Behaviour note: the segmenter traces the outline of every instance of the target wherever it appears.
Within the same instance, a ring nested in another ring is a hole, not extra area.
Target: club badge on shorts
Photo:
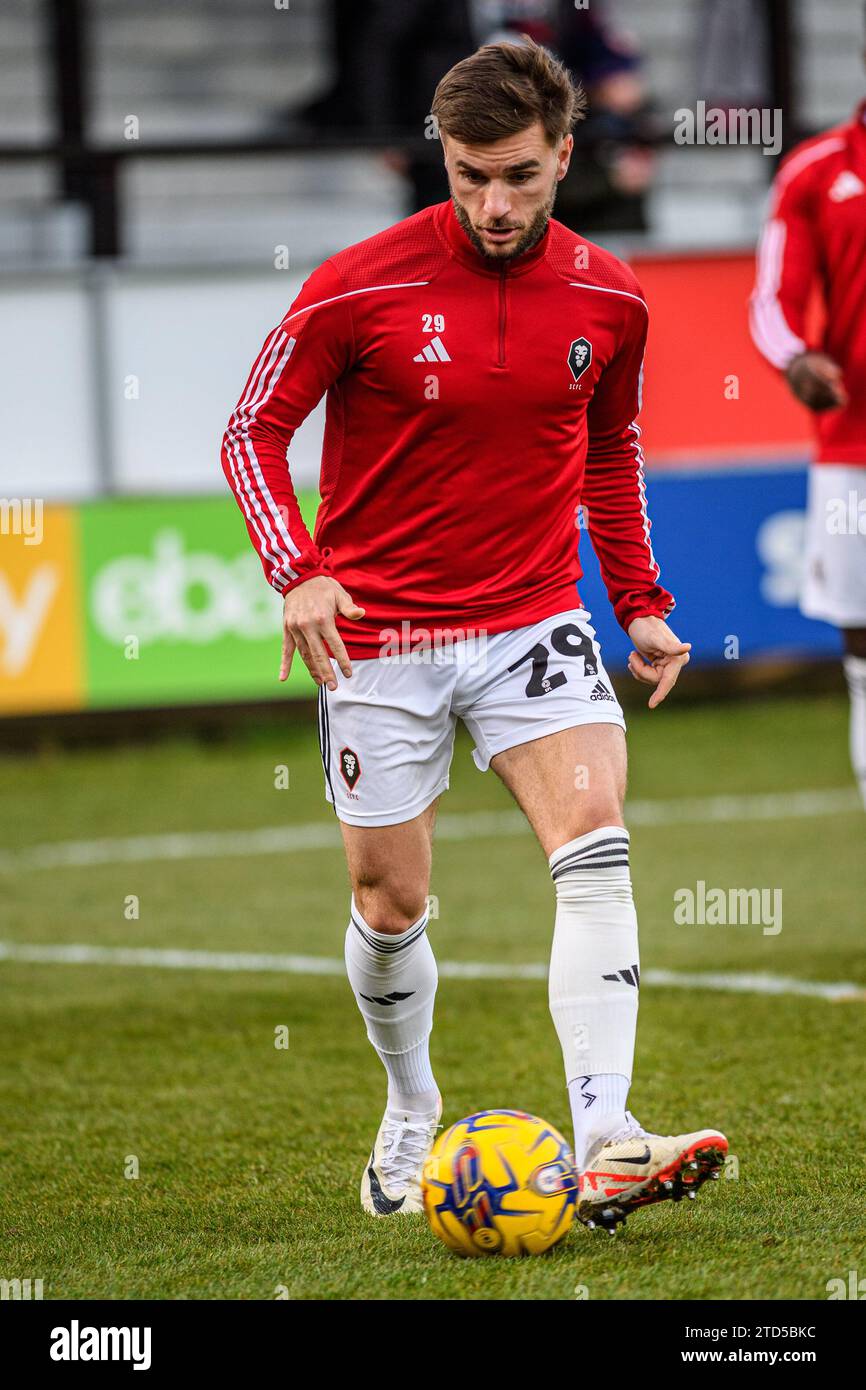
[[[358,756],[352,749],[345,747],[340,750],[339,756],[340,772],[350,792],[352,792],[361,774],[361,768]]]

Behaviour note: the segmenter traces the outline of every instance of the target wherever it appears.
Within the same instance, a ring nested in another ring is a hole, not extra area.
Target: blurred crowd
[[[653,173],[652,137],[655,128],[638,47],[610,0],[595,0],[586,8],[568,0],[367,0],[330,0],[328,24],[333,76],[330,86],[305,107],[288,112],[289,124],[309,129],[350,129],[362,132],[407,131],[419,136],[424,130],[432,93],[441,75],[480,44],[527,35],[552,50],[581,82],[589,98],[587,119],[578,126],[572,167],[558,194],[557,217],[567,225],[582,231],[642,231],[646,227],[645,198]],[[694,31],[682,37],[692,53],[695,93],[722,107],[767,103],[770,83],[770,49],[767,6],[752,0],[698,0],[694,12]],[[432,140],[428,151],[392,149],[387,160],[407,178],[407,213],[448,196],[439,146]]]
[[[602,0],[594,0],[591,9],[576,8],[572,0],[414,0],[367,0],[361,7],[352,0],[332,0],[329,18],[334,80],[311,104],[290,113],[291,122],[318,129],[404,130],[422,134],[434,88],[444,72],[480,44],[527,35],[555,52],[582,83],[590,98],[588,118],[579,129],[578,149],[570,173],[558,193],[557,216],[567,224],[586,229],[643,229],[644,195],[651,176],[652,154],[643,139],[649,109],[635,43],[614,21]],[[439,145],[431,140],[429,152],[393,152],[388,159],[407,176],[409,212],[446,198],[447,189]]]

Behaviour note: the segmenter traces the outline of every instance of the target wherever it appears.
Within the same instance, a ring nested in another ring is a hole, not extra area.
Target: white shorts
[[[805,559],[800,606],[804,616],[824,620],[839,628],[866,628],[866,466],[815,464],[810,467]]]
[[[360,826],[381,826],[404,822],[417,816],[448,786],[456,723],[461,718],[475,741],[474,762],[484,772],[494,756],[504,750],[570,727],[590,723],[614,723],[625,730],[625,720],[602,661],[588,612],[576,608],[522,628],[394,657],[353,660],[353,677],[345,679],[334,664],[338,689],[319,691],[319,733],[327,795],[341,821]]]

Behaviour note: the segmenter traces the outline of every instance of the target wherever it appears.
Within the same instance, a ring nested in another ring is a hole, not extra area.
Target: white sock
[[[628,861],[629,834],[620,826],[598,828],[555,850],[549,861],[558,899],[549,974],[550,1009],[562,1049],[575,1133],[575,1162],[582,1169],[589,1142],[626,1124],[625,1107],[632,1073],[638,1006],[639,966],[638,937]],[[598,1097],[587,1105],[588,1094]],[[588,1093],[582,1082],[589,1078]]]
[[[385,1067],[388,1078],[388,1108],[391,1112],[429,1114],[436,1110],[438,1091],[430,1064],[429,1045],[438,975],[435,960],[426,932],[428,917],[427,911],[401,935],[381,933],[370,928],[358,910],[353,897],[345,947],[345,957],[349,980],[367,1028],[367,1034]]]
[[[579,1077],[567,1083],[574,1130],[575,1161],[579,1171],[583,1171],[587,1152],[599,1138],[608,1136],[626,1123],[626,1107],[630,1083],[629,1078],[622,1075],[603,1074]]]
[[[850,695],[850,714],[849,737],[850,757],[863,802],[866,808],[866,658],[846,654],[843,660],[843,665]]]

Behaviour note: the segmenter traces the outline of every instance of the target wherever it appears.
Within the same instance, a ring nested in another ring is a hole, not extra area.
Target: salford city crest
[[[357,755],[351,748],[345,747],[339,753],[340,772],[350,791],[353,790],[361,774],[361,766]]]
[[[592,344],[584,337],[580,337],[571,343],[567,359],[569,368],[575,381],[579,380],[591,364],[592,358]]]

